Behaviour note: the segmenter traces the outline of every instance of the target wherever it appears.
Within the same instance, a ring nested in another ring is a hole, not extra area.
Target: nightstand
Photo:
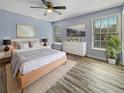
[[[11,61],[11,52],[10,51],[8,52],[0,52],[0,63],[7,63]]]

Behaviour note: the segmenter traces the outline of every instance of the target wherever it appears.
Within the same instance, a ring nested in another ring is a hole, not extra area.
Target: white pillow
[[[31,48],[39,48],[40,45],[39,42],[31,42]]]
[[[29,46],[28,42],[20,42],[20,44],[19,44],[21,49],[25,49],[29,48]]]

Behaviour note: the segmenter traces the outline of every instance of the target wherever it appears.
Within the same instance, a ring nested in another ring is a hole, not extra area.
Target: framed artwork
[[[17,38],[34,38],[36,34],[35,27],[30,25],[23,25],[17,24],[17,31],[16,32]]]
[[[67,37],[84,37],[86,32],[86,29],[85,24],[81,24],[79,25],[75,25],[68,27],[67,28]]]

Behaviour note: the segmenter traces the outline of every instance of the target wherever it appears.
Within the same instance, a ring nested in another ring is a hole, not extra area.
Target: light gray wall
[[[122,6],[118,7],[114,7],[116,8],[107,9],[102,11],[97,12],[84,15],[77,17],[75,17],[70,19],[59,21],[53,23],[53,27],[55,25],[62,25],[63,27],[63,33],[62,35],[63,39],[62,37],[63,41],[64,41],[66,37],[66,31],[67,27],[72,25],[79,24],[86,24],[86,34],[87,50],[87,55],[93,57],[105,60],[105,55],[104,51],[98,50],[96,50],[92,49],[92,19],[97,17],[108,16],[106,15],[120,14],[120,18],[121,18],[122,8]],[[121,28],[119,32],[120,32],[121,35]],[[121,25],[121,20],[120,23]]]
[[[36,19],[31,17],[25,16],[10,12],[4,10],[0,10],[0,39],[1,41],[4,39],[2,38],[8,37],[12,38],[16,38],[16,24],[32,25],[34,25],[36,28],[36,38],[44,38],[44,37],[48,38],[49,44],[52,44],[52,24],[49,22],[42,20]],[[0,44],[1,46],[2,44],[2,42]]]
[[[122,62],[124,66],[124,5],[123,5],[122,18]]]

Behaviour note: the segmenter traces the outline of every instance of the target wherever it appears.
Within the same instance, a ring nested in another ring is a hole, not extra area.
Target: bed
[[[14,77],[18,77],[21,87],[21,89],[23,89],[30,85],[31,84],[35,81],[39,79],[51,71],[66,63],[67,58],[66,57],[66,53],[64,52],[60,52],[62,51],[55,50],[48,48],[40,48],[42,47],[34,48],[18,49],[15,48],[15,41],[16,43],[21,42],[27,42],[31,41],[29,42],[40,41],[37,39],[15,39],[13,40],[12,41],[13,50],[12,53],[12,59],[11,63],[13,74]]]

